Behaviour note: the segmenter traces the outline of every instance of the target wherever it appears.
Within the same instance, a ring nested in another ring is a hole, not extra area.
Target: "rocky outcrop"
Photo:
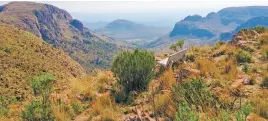
[[[186,19],[185,17],[183,21],[198,21],[202,19],[202,16],[198,15],[193,15],[191,16],[192,15],[186,17]]]
[[[196,27],[193,26],[193,27],[187,23],[182,23],[180,22],[176,24],[174,28],[171,32],[169,36],[171,37],[180,36],[193,36],[203,38],[203,37],[207,38],[211,38],[216,35],[213,34],[213,33],[206,29],[204,29]]]
[[[75,19],[73,21],[72,19],[71,25],[72,25],[76,28],[83,33],[84,26],[83,26],[82,22],[78,21],[80,20]]]

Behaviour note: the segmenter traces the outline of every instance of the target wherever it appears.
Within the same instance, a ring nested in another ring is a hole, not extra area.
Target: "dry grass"
[[[267,110],[268,104],[268,90],[263,90],[263,92],[262,93],[251,98],[250,100],[253,104],[253,111],[257,114],[267,119],[268,119],[268,108]]]
[[[87,76],[89,77],[85,77],[81,79],[73,79],[71,82],[71,90],[73,94],[73,95],[78,94],[83,94],[85,96],[94,96],[94,95],[96,88],[94,85],[95,85],[93,81],[92,82],[92,77],[91,77]]]
[[[91,111],[92,118],[95,117],[96,117],[100,116],[100,120],[103,121],[115,121],[119,120],[120,115],[120,111],[119,107],[115,104],[114,100],[111,99],[108,93],[106,93],[101,96],[97,97],[95,101],[93,101],[91,107],[92,105],[92,113]]]
[[[162,74],[159,78],[158,80],[160,81],[160,88],[163,90],[167,90],[171,88],[172,86],[172,85],[176,84],[176,80],[174,76],[174,73],[171,68],[169,69]]]
[[[174,118],[174,117],[176,110],[176,105],[171,99],[171,97],[170,92],[165,92],[162,94],[160,94],[155,97],[155,110],[157,114],[164,115],[168,117],[170,117]]]
[[[58,106],[53,106],[53,112],[55,116],[55,119],[58,121],[66,121],[71,120],[71,117],[68,111],[67,112],[68,108],[67,110],[64,105],[56,105]]]
[[[201,75],[207,77],[211,77],[213,78],[218,77],[220,76],[220,72],[216,65],[215,66],[215,62],[212,61],[212,60],[204,58],[197,58],[196,62],[197,66],[197,70],[198,68],[201,72]]]

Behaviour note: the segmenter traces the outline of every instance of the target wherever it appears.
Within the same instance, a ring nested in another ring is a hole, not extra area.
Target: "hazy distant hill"
[[[73,19],[71,15],[67,11],[63,10],[51,5],[32,2],[12,2],[0,7],[0,21],[8,24],[13,25],[22,29],[30,32],[43,39],[47,42],[55,47],[62,49],[74,59],[84,66],[88,70],[89,70],[95,67],[99,67],[103,68],[109,66],[112,60],[113,55],[121,48],[121,45],[117,44],[116,41],[112,40],[109,38],[95,33],[84,27],[84,26],[78,19]]]
[[[213,43],[217,40],[218,40],[221,33],[223,33],[233,31],[239,26],[244,23],[248,20],[252,18],[263,16],[268,16],[268,7],[266,6],[252,6],[248,7],[233,7],[225,8],[217,12],[218,13],[213,12],[209,13],[206,17],[202,17],[198,15],[188,16],[184,19],[179,22],[176,23],[172,31],[163,37],[160,38],[155,41],[151,42],[148,46],[151,47],[155,47],[159,46],[159,43],[172,43],[174,40],[182,38],[183,39],[195,39],[201,43]]]
[[[105,27],[109,22],[99,21],[97,22],[83,22],[85,27],[89,28],[89,29],[93,30]]]
[[[43,73],[50,73],[56,76],[56,87],[60,89],[66,88],[68,86],[71,79],[85,75],[85,72],[81,65],[79,64],[66,54],[62,51],[53,47],[31,33],[22,30],[13,26],[8,25],[0,22],[0,69],[0,95],[11,96],[16,96],[21,98],[25,98],[29,96],[31,92],[29,85],[29,80],[34,76],[39,75]]]
[[[134,40],[132,41],[139,40],[144,42],[148,41],[153,40],[163,35],[169,31],[171,30],[169,28],[161,27],[147,26],[130,21],[122,19],[118,19],[110,23],[103,28],[97,29],[95,31],[104,35],[106,35],[113,38],[113,39],[120,40],[129,41]]]

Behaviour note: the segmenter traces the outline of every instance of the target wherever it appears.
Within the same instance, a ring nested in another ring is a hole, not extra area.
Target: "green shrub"
[[[177,46],[174,44],[173,44],[168,48],[175,51],[177,51]]]
[[[45,118],[46,117],[41,116],[42,114],[42,102],[39,100],[35,100],[30,103],[32,104],[30,104],[26,106],[25,105],[25,109],[22,113],[22,116],[23,120],[28,121],[38,121]]]
[[[15,99],[17,98],[13,97],[9,98],[9,99],[4,96],[0,96],[0,116],[3,116],[7,115],[7,114],[9,110],[8,106],[17,100]]]
[[[50,95],[52,91],[53,81],[55,77],[54,75],[50,74],[45,74],[43,75],[34,77],[31,81],[30,84],[36,96],[40,96],[42,97],[38,100],[34,100],[31,104],[25,106],[25,110],[22,112],[22,116],[23,120],[28,121],[53,121],[55,118],[53,114],[53,112],[51,108],[51,102],[49,99],[49,95]]]
[[[251,60],[251,54],[249,52],[242,50],[240,50],[236,55],[237,62],[240,63],[244,63],[252,61]]]
[[[268,58],[268,50],[265,50],[263,54],[263,58],[267,60]]]
[[[155,74],[154,70],[155,64],[155,59],[153,53],[144,50],[136,49],[134,52],[126,51],[121,52],[115,59],[112,66],[112,70],[117,77],[119,77],[119,84],[124,88],[126,92],[135,91],[141,91],[147,89],[147,87],[150,81],[154,75]]]
[[[73,110],[75,114],[77,114],[81,113],[84,109],[84,108],[81,104],[81,103],[77,101],[78,102],[72,102],[72,104],[71,105]]]
[[[187,52],[186,56],[186,60],[192,62],[196,61],[195,60],[195,56],[192,54],[188,54]]]
[[[268,77],[265,77],[261,85],[259,85],[263,88],[268,88]]]
[[[242,70],[243,72],[248,73],[249,69],[249,67],[247,63],[243,66]]]
[[[41,93],[49,93],[51,92],[52,84],[51,86],[52,82],[50,81],[53,81],[55,77],[54,75],[50,74],[45,74],[43,75],[34,77],[30,82],[30,85],[33,90],[35,95],[39,94],[41,90]]]
[[[175,121],[198,121],[199,119],[199,117],[195,110],[192,110],[192,109],[188,103],[184,102],[180,103],[178,104],[180,105],[178,105],[176,114],[175,119],[176,117]]]
[[[240,110],[235,113],[235,115],[236,121],[248,121],[246,119],[249,114],[251,113],[252,108],[250,104],[247,104],[243,106]]]
[[[177,47],[181,47],[179,48],[182,49],[184,44],[184,40],[179,40],[174,44],[173,44],[168,48],[175,51],[177,51]]]
[[[258,26],[252,29],[256,30],[258,33],[263,33],[268,29],[262,26]]]

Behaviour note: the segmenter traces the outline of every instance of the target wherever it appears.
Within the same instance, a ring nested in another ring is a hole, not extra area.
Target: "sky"
[[[223,8],[227,7],[248,6],[268,6],[268,0],[137,0],[125,1],[119,0],[115,1],[111,0],[102,0],[94,1],[90,0],[90,1],[38,1],[39,2],[51,4],[58,7],[66,10],[71,13],[72,16],[84,22],[88,22],[90,23],[100,21],[104,21],[108,22],[112,21],[116,19],[126,19],[134,21],[139,23],[156,25],[160,24],[164,26],[169,26],[171,27],[177,22],[189,15],[200,14],[198,15],[205,16],[211,12],[216,12]],[[0,4],[4,4],[6,2],[0,2]]]

